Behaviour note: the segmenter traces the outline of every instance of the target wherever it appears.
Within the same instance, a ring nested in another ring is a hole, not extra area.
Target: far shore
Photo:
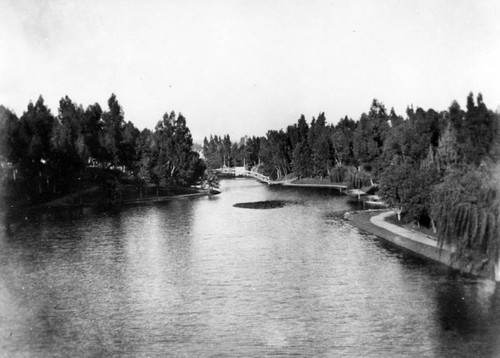
[[[33,204],[20,203],[11,205],[7,209],[6,207],[0,208],[0,216],[8,236],[16,231],[31,215],[43,212],[73,212],[73,210],[80,210],[86,208],[95,208],[112,209],[124,206],[139,205],[146,205],[191,198],[216,195],[221,193],[220,191],[213,189],[208,190],[190,187],[182,188],[176,188],[176,194],[130,198],[117,200],[105,199],[96,199],[96,195],[102,194],[102,189],[97,186],[69,194],[45,203]]]
[[[106,197],[104,189],[98,186],[94,186],[89,188],[65,195],[50,201],[40,203],[18,202],[13,203],[6,207],[0,208],[0,211],[10,220],[14,220],[19,217],[24,217],[30,213],[46,210],[59,210],[97,207],[98,208],[111,208],[120,206],[141,205],[155,203],[165,202],[177,199],[208,196],[220,194],[220,191],[213,189],[208,190],[194,187],[179,187],[171,188],[167,191],[161,190],[159,195],[143,195],[133,192],[126,193],[127,195],[115,198]]]
[[[126,205],[146,204],[149,203],[155,203],[169,201],[177,199],[188,198],[216,195],[220,194],[220,191],[212,189],[210,190],[200,190],[198,193],[182,194],[166,196],[162,196],[143,198],[125,200],[119,203],[121,204]]]
[[[87,190],[69,195],[41,205],[42,207],[49,208],[61,208],[84,207],[91,207],[103,205],[134,205],[163,202],[182,198],[199,197],[203,196],[216,195],[220,193],[220,191],[212,189],[208,190],[191,187],[176,187],[174,193],[166,195],[155,195],[141,196],[136,194],[125,198],[109,199],[103,202],[94,200],[84,201],[85,195],[97,192],[99,188],[95,189],[91,191]]]

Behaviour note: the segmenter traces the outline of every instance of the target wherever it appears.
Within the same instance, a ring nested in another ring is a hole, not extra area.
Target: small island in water
[[[232,206],[239,208],[256,209],[270,209],[281,208],[289,204],[294,204],[295,202],[286,201],[280,200],[268,200],[266,201],[249,202],[241,203],[237,203]]]
[[[271,185],[323,187],[349,194],[369,206],[386,204],[395,211],[398,226],[409,225],[434,237],[439,247],[453,246],[452,259],[461,270],[500,280],[500,197],[497,176],[500,159],[499,114],[486,107],[482,95],[469,93],[464,110],[455,100],[445,111],[408,107],[405,117],[387,110],[384,104],[374,99],[368,111],[357,120],[345,117],[329,125],[323,112],[308,122],[304,115],[284,129],[268,131],[265,137],[247,136],[238,141],[232,141],[228,134],[205,137],[202,144],[194,142],[185,117],[181,113],[166,112],[153,129],[137,129],[131,121],[127,122],[121,105],[112,93],[105,108],[96,103],[85,108],[66,96],[61,98],[56,116],[47,106],[41,95],[36,102],[30,102],[21,117],[0,104],[0,213],[5,219],[8,232],[12,222],[25,221],[31,211],[89,206],[109,208],[160,202],[180,197],[210,196],[217,193],[220,175],[237,168],[256,179]],[[289,202],[271,201],[235,204],[237,208],[271,209],[284,207]]]

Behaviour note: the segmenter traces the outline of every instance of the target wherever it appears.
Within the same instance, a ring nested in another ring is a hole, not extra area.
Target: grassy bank
[[[45,210],[58,210],[70,208],[88,207],[111,208],[126,204],[143,203],[164,201],[174,199],[179,197],[198,196],[219,194],[219,192],[213,190],[210,192],[198,188],[177,186],[173,187],[165,187],[129,185],[122,185],[112,188],[105,186],[99,186],[95,185],[63,196],[54,196],[45,202],[37,203],[33,203],[29,201],[23,200],[4,202],[0,209],[0,213],[10,221],[29,216],[33,213],[39,212]]]
[[[433,240],[437,241],[438,240],[437,233],[434,233],[432,229],[424,226],[422,225],[418,225],[414,222],[407,222],[402,218],[401,222],[397,219],[397,215],[393,215],[387,218],[386,217],[386,221],[393,224],[404,228],[408,230],[416,232],[426,236]]]
[[[152,185],[145,186],[143,185],[119,185],[116,187],[96,187],[71,194],[43,204],[44,207],[51,208],[65,207],[84,206],[119,205],[125,203],[156,201],[160,199],[172,198],[189,195],[208,195],[207,191],[196,188],[175,186],[167,187],[159,187]]]

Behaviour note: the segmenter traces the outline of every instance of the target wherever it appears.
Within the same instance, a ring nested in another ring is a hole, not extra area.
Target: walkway
[[[385,220],[388,217],[395,215],[395,211],[388,211],[375,216],[371,216],[370,220],[372,223],[393,233],[421,243],[427,245],[439,248],[437,241],[430,238],[423,234],[413,231],[407,229],[397,225],[390,223]]]
[[[352,225],[367,232],[375,235],[401,248],[409,251],[417,255],[445,265],[450,266],[455,269],[459,268],[456,262],[452,261],[452,249],[445,245],[442,249],[437,241],[432,239],[425,235],[390,223],[385,220],[388,217],[395,214],[393,211],[375,211],[364,211],[362,212],[350,213],[347,217]]]
[[[348,186],[343,184],[334,184],[336,183],[328,184],[304,183],[293,183],[297,178],[293,178],[282,180],[276,180],[278,181],[271,180],[271,178],[259,173],[252,171],[246,170],[245,167],[235,167],[233,168],[225,167],[214,170],[218,172],[224,174],[228,174],[238,176],[242,176],[251,177],[261,182],[266,183],[270,185],[279,185],[295,187],[327,188],[336,189],[342,193],[346,193]]]
[[[223,174],[228,174],[238,176],[244,176],[251,177],[258,180],[259,181],[269,184],[273,184],[274,182],[268,177],[259,173],[247,170],[243,167],[229,168],[225,168],[214,169],[216,171]]]

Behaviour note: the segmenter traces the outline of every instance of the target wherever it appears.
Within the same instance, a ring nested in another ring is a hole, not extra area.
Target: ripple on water
[[[42,220],[20,230],[20,236],[0,239],[0,355],[41,356],[95,355],[160,356],[170,354],[177,356],[338,356],[377,357],[494,356],[499,353],[500,321],[500,293],[498,288],[438,271],[426,262],[412,258],[353,228],[335,214],[352,208],[346,198],[327,191],[272,187],[249,180],[222,180],[222,193],[215,198],[200,198],[126,209],[114,213],[89,215],[69,220]],[[240,210],[234,203],[274,202],[286,203],[277,210]]]

